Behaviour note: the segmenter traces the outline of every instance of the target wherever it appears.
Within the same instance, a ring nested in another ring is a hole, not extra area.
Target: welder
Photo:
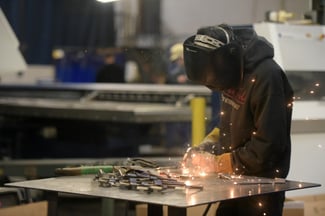
[[[271,178],[286,178],[289,171],[291,148],[290,130],[292,113],[293,91],[284,72],[273,58],[274,54],[273,46],[264,38],[257,35],[251,27],[239,27],[233,28],[225,23],[221,25],[202,27],[197,30],[196,34],[186,39],[183,44],[186,73],[188,77],[192,82],[203,85],[214,91],[219,91],[221,95],[220,125],[209,133],[199,145],[191,149],[191,157],[187,157],[193,166],[199,166],[207,172],[257,176]],[[268,215],[277,216],[282,215],[283,205],[285,197],[284,191],[229,200],[220,202],[217,212],[218,216],[230,215],[235,216],[243,215],[247,216]]]

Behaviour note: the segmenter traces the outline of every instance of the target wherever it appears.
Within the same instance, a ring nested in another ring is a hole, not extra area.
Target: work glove
[[[214,154],[219,153],[214,151],[217,149],[217,146],[219,138],[219,128],[214,128],[203,140],[198,146],[189,147],[183,157],[182,164],[183,162],[183,166],[187,164],[187,161],[194,152],[208,152]]]
[[[215,127],[204,139],[203,142],[206,141],[214,142],[218,142],[220,136],[220,132],[219,128]]]
[[[198,146],[188,148],[183,158],[183,167],[193,170],[201,172],[210,173],[226,173],[231,174],[233,173],[231,153],[224,153],[220,155],[214,155],[218,153],[219,133],[219,128],[214,128],[204,139]]]
[[[231,174],[233,173],[231,153],[226,153],[219,155],[209,154],[211,153],[205,152],[192,152],[192,153],[188,162],[187,161],[187,166],[190,167],[192,166],[193,169],[208,173],[224,173]]]
[[[219,142],[219,128],[214,128],[203,140],[198,146],[194,147],[194,149],[196,148],[200,151],[205,151],[214,154],[216,153],[217,146]]]

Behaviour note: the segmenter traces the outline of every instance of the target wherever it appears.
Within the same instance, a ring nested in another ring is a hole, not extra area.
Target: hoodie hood
[[[252,29],[235,29],[234,32],[243,49],[244,71],[244,73],[248,73],[250,72],[262,61],[269,58],[273,58],[274,54],[274,50],[272,44],[267,41],[264,37],[258,36],[254,30]]]

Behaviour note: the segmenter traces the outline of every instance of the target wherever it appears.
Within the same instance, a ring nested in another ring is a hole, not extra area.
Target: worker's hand
[[[206,142],[210,142],[215,143],[219,142],[220,133],[220,129],[216,127],[203,139],[202,143]]]
[[[216,161],[217,159],[217,165],[216,172],[221,173],[233,174],[234,172],[233,168],[232,167],[232,157],[231,153],[223,153],[225,154],[218,155]]]
[[[231,153],[226,153],[216,156],[216,155],[205,152],[199,151],[194,151],[193,153],[192,151],[190,158],[187,162],[187,166],[188,168],[192,168],[196,170],[200,170],[200,172],[210,173],[214,172],[219,173],[227,173],[231,174],[233,173],[232,164]]]
[[[209,152],[213,154],[219,153],[216,151],[219,140],[219,128],[214,128],[203,140],[203,141],[196,147],[200,149],[198,150]]]
[[[196,151],[198,152],[194,152],[191,154],[190,163],[190,167],[191,167],[196,170],[199,170],[200,172],[211,173],[216,172],[217,158],[218,157],[208,152]]]
[[[204,139],[198,146],[188,148],[184,155],[182,165],[186,168],[195,170],[199,170],[202,172],[210,173],[213,172],[222,173],[226,173],[233,174],[232,164],[232,160],[231,153],[225,153],[217,156],[214,154],[218,154],[219,134],[219,128],[214,128]]]

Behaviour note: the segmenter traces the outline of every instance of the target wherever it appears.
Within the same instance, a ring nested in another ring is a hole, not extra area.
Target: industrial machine
[[[0,43],[0,48],[1,50],[5,50],[5,52],[0,52],[0,60],[1,64],[0,69],[0,76],[6,74],[17,73],[25,71],[27,67],[25,60],[19,50],[19,42],[15,34],[7,20],[3,12],[0,7],[0,34],[1,38]]]
[[[325,64],[323,59],[325,51],[325,29],[324,25],[313,24],[307,25],[299,25],[287,23],[269,23],[266,22],[254,24],[254,28],[258,34],[263,36],[273,44],[275,51],[275,59],[285,71],[294,89],[295,99],[293,109],[292,134],[292,155],[290,172],[288,178],[297,179],[312,179],[325,185],[324,175],[313,168],[324,163],[323,141],[325,138],[325,115],[324,111],[325,101]],[[311,192],[317,194],[325,192],[325,187]],[[292,195],[302,195],[302,192],[292,192]]]
[[[189,105],[191,98],[200,96],[206,99],[206,104],[210,104],[211,91],[203,87],[191,85],[182,86],[143,84],[57,84],[49,85],[31,85],[27,86],[1,85],[0,90],[1,139],[0,144],[3,157],[16,158],[43,158],[110,157],[132,156],[139,155],[139,146],[143,145],[150,146],[146,154],[165,154],[164,148],[176,143],[166,143],[166,136],[169,136],[163,131],[166,123],[191,123],[191,109]],[[178,147],[185,148],[184,143],[178,143]],[[191,138],[188,136],[183,138],[183,142]],[[205,113],[209,116],[209,106]],[[161,149],[155,153],[155,149]]]
[[[93,163],[100,158],[113,158],[139,156],[173,156],[182,154],[190,140],[191,109],[188,102],[194,97],[203,97],[208,105],[211,93],[208,89],[200,86],[179,86],[148,84],[98,84],[54,83],[18,84],[14,81],[20,78],[27,68],[25,60],[19,50],[19,42],[1,10],[0,11],[0,49],[5,52],[0,53],[0,155],[1,162],[0,169],[0,176],[26,176],[33,178],[53,175],[54,168],[73,163]],[[185,128],[177,140],[169,139],[168,124],[182,124]],[[209,105],[206,114],[209,119]],[[175,151],[174,147],[178,147],[181,151]],[[92,158],[91,162],[83,158]],[[12,82],[4,82],[8,80],[15,80]]]

